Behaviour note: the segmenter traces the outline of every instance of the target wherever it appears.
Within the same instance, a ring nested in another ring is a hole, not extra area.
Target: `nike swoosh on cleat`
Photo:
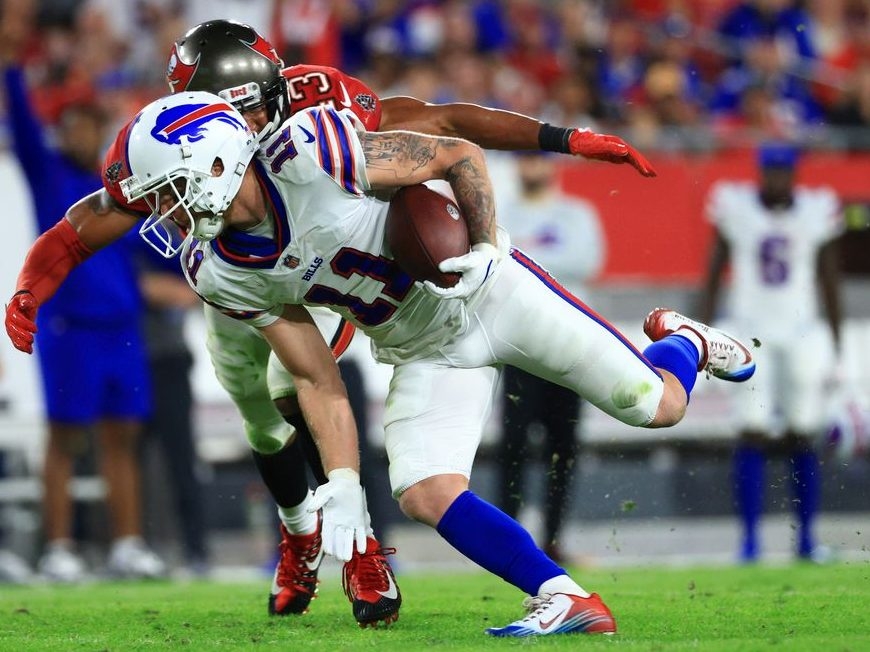
[[[324,556],[324,552],[322,547],[318,552],[315,558],[311,561],[307,560],[304,562],[309,571],[314,571],[318,569]]]
[[[339,86],[341,90],[342,94],[342,98],[340,101],[341,106],[346,108],[350,108],[352,104],[351,103],[351,99],[345,86],[343,82],[339,81]]]
[[[304,127],[300,125],[299,127],[301,131],[305,134],[306,138],[305,142],[308,143],[314,142],[315,138],[315,136],[308,130]]]
[[[541,629],[545,631],[564,615],[570,610],[570,606],[561,611],[548,621],[545,622],[543,619],[539,619],[539,625]]]
[[[398,598],[398,590],[393,578],[391,574],[387,571],[387,577],[389,585],[387,591],[377,591],[377,593],[384,597],[389,599],[394,600]]]

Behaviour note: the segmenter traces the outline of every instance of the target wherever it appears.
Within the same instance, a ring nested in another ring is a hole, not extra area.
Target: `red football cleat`
[[[385,556],[396,552],[395,548],[382,548],[376,538],[368,537],[366,551],[361,554],[354,550],[352,559],[345,563],[343,570],[343,587],[348,598],[352,603],[354,616],[361,627],[377,627],[379,622],[389,625],[397,620],[402,599],[391,567]]]
[[[310,601],[316,596],[318,582],[317,575],[323,555],[321,546],[320,516],[318,513],[318,526],[314,533],[303,535],[291,535],[284,525],[280,526],[282,540],[279,545],[280,557],[276,567],[269,599],[268,612],[273,615],[301,614],[307,612]]]
[[[649,313],[644,323],[644,331],[651,341],[658,341],[671,334],[680,334],[681,330],[694,334],[703,347],[698,367],[699,371],[705,370],[715,377],[732,382],[742,382],[751,378],[755,371],[756,365],[748,348],[737,339],[720,330],[689,318],[669,309],[657,308]]]

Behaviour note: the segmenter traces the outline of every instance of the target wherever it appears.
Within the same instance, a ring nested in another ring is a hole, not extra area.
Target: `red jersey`
[[[349,109],[357,116],[368,131],[378,131],[380,124],[382,108],[380,98],[363,82],[332,67],[299,64],[286,68],[281,73],[287,81],[291,114],[313,106],[328,104],[339,110]]]
[[[363,82],[332,67],[299,64],[282,69],[282,75],[287,80],[290,114],[315,106],[327,104],[338,110],[349,109],[357,116],[368,131],[378,131],[382,112],[380,98]],[[126,149],[129,131],[136,117],[122,128],[106,154],[101,175],[104,188],[118,205],[128,210],[147,215],[152,212],[143,199],[131,204],[127,202],[120,187],[120,181],[130,176],[130,171]]]

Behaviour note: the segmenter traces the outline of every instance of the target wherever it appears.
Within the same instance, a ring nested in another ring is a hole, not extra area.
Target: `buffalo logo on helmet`
[[[214,104],[188,104],[169,108],[163,111],[157,116],[155,125],[150,132],[155,139],[171,145],[181,144],[181,138],[186,136],[189,142],[195,142],[203,138],[208,124],[216,120],[222,122],[242,131],[248,131],[248,127],[243,121],[236,117],[235,112],[229,104],[224,103]]]

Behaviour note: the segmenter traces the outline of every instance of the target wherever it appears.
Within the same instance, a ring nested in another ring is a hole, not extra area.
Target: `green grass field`
[[[310,613],[300,617],[273,618],[266,615],[267,580],[257,583],[108,583],[74,587],[0,587],[0,650],[65,650],[241,649],[331,652],[350,650],[419,650],[427,647],[454,650],[487,650],[534,646],[542,649],[699,650],[870,651],[870,562],[825,566],[813,566],[670,569],[602,569],[577,573],[586,587],[601,592],[617,618],[619,631],[615,636],[557,636],[533,640],[490,639],[481,632],[489,625],[503,625],[521,615],[521,597],[515,589],[487,575],[407,575],[398,577],[405,600],[399,621],[388,630],[358,630],[336,576],[325,578]]]

